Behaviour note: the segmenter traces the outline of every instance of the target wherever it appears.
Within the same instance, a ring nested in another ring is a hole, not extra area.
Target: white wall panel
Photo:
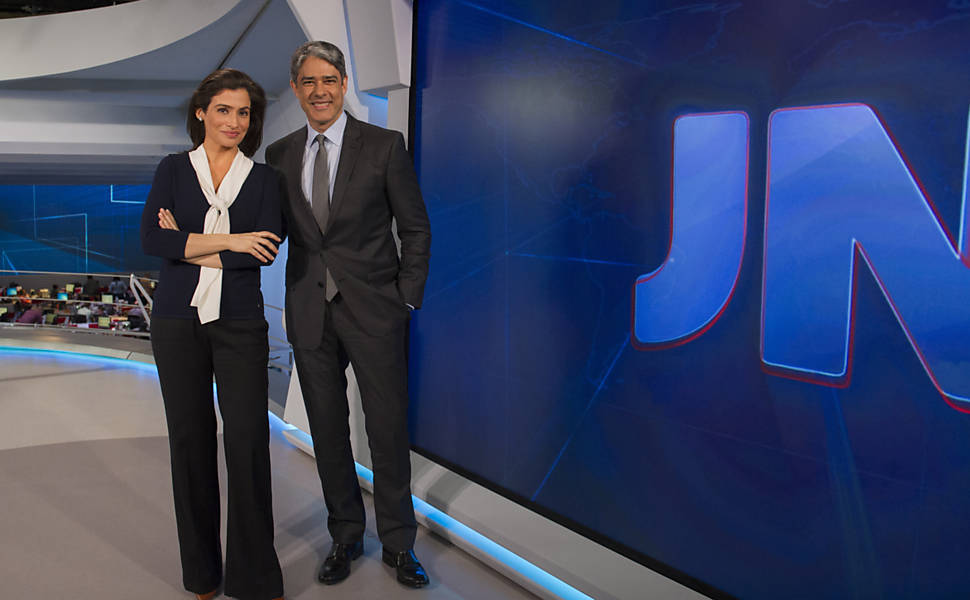
[[[357,70],[357,81],[361,90],[384,96],[387,90],[408,87],[410,80],[410,3],[405,0],[354,0],[347,3],[348,18],[353,44],[355,66]]]

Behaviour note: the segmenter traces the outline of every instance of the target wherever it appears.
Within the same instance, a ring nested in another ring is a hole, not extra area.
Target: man
[[[99,282],[90,275],[87,275],[87,278],[83,287],[83,295],[88,299],[93,299],[100,300],[100,291],[101,287]]]
[[[400,134],[358,121],[342,111],[347,79],[343,53],[331,43],[315,41],[300,46],[291,59],[291,87],[307,117],[307,125],[271,144],[266,151],[266,162],[281,172],[285,181],[284,217],[290,242],[286,270],[286,324],[301,384],[328,515],[328,526],[333,543],[317,577],[324,584],[334,584],[349,576],[351,562],[362,554],[365,514],[350,444],[345,369],[351,363],[359,385],[374,473],[374,503],[383,561],[396,569],[397,581],[414,588],[428,584],[429,578],[413,553],[416,526],[411,499],[407,404],[406,335],[410,311],[421,306],[430,252],[430,226],[414,170]],[[399,254],[390,227],[394,219],[401,245]]]
[[[88,304],[78,303],[76,312],[75,314],[85,317],[85,323],[88,317],[92,314],[92,310]]]
[[[24,324],[43,324],[43,311],[39,304],[35,302],[28,307],[19,317],[16,322]]]
[[[113,296],[115,302],[119,302],[124,296],[128,286],[126,282],[122,281],[119,277],[113,277],[109,285],[108,290]]]

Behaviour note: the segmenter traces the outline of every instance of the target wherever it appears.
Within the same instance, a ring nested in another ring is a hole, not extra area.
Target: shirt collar
[[[333,145],[340,146],[343,138],[345,128],[347,121],[347,117],[345,112],[341,112],[340,116],[323,134],[328,141]],[[313,143],[319,133],[310,124],[307,120],[307,138],[305,146],[305,150],[309,150]]]

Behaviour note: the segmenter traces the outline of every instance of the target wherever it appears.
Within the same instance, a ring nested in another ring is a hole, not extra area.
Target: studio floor
[[[192,598],[181,586],[163,407],[153,366],[131,361],[29,349],[10,349],[31,336],[30,332],[5,333],[0,339],[0,577],[0,597],[63,600]],[[354,562],[350,578],[334,587],[318,584],[314,576],[331,542],[325,526],[326,512],[312,458],[291,444],[282,433],[285,425],[271,418],[271,443],[276,541],[288,599],[524,599],[536,597],[429,531],[420,527],[414,550],[431,575],[430,587],[411,591],[395,582],[393,570],[380,561],[381,548],[373,525],[371,496],[365,494],[369,517],[364,557]],[[78,335],[70,345],[53,337],[37,336],[37,346],[82,348],[93,341]],[[114,343],[120,354],[147,350],[119,340]]]

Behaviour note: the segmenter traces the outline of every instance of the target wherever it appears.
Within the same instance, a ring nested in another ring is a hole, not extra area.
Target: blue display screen
[[[614,549],[709,594],[750,598],[956,598],[970,588],[970,280],[965,205],[970,84],[970,2],[866,1],[850,2],[542,2],[422,0],[417,4],[412,147],[432,226],[432,260],[424,302],[412,321],[410,378],[412,439],[418,450]]]
[[[85,273],[101,273],[147,271],[158,270],[157,259],[142,254],[139,233],[141,213],[150,185],[0,185],[0,269],[15,271],[47,271]]]

